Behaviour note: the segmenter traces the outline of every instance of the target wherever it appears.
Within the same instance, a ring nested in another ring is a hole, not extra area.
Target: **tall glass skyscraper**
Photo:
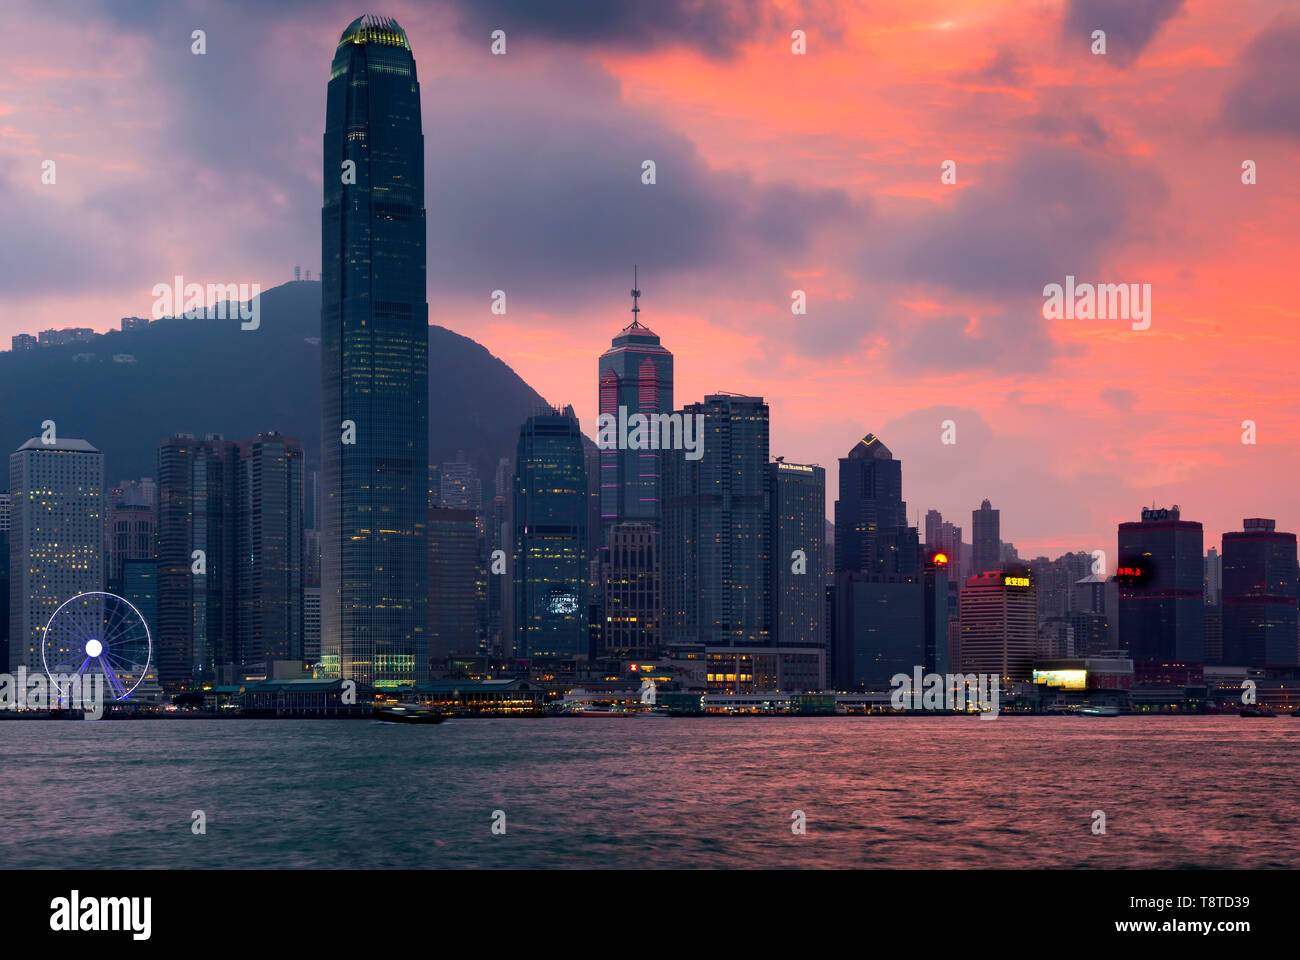
[[[784,647],[804,646],[824,649],[826,644],[825,611],[826,558],[825,553],[825,469],[819,466],[789,463],[782,460],[767,464],[771,531],[771,624],[773,645]]]
[[[158,637],[155,643],[159,681],[169,693],[217,678],[217,667],[235,662],[237,621],[236,592],[236,533],[238,445],[212,433],[201,441],[188,434],[179,434],[164,441],[158,448],[159,517],[156,536],[158,565]]]
[[[324,141],[324,203],[322,213],[322,412],[323,508],[321,630],[322,662],[328,674],[385,687],[415,682],[427,677],[427,551],[428,475],[426,255],[422,126],[416,68],[407,36],[393,19],[360,17],[343,32],[330,71]]]
[[[633,289],[633,322],[622,329],[598,360],[599,414],[620,419],[620,407],[628,417],[635,414],[671,413],[673,408],[673,358],[655,333],[639,322],[639,290]],[[606,449],[600,451],[600,479],[601,551],[608,549],[608,530],[614,524],[626,521],[657,522],[661,514],[661,483],[663,458],[669,452],[656,449]]]
[[[682,409],[683,417],[703,416],[703,450],[700,459],[688,459],[681,450],[664,450],[663,593],[665,606],[664,641],[734,647],[769,645],[771,638],[771,524],[768,480],[769,408],[761,397],[717,393]]]
[[[303,490],[303,450],[297,441],[272,431],[241,445],[237,486],[238,510],[236,570],[238,661],[248,667],[274,660],[295,660],[303,658],[303,583],[304,579]]]
[[[835,504],[835,562],[837,572],[864,572],[874,575],[895,575],[912,578],[920,575],[918,530],[907,525],[906,504],[902,497],[901,463],[876,435],[868,433],[839,462],[839,497]]]
[[[1000,511],[991,507],[989,499],[984,499],[979,509],[972,511],[973,574],[977,576],[990,571],[1001,570],[1002,566],[1000,531]]]
[[[1119,642],[1135,661],[1204,663],[1203,530],[1200,522],[1182,521],[1178,506],[1168,509],[1142,509],[1140,522],[1123,522],[1118,527],[1119,589]]]
[[[1277,531],[1274,519],[1248,518],[1243,521],[1243,530],[1223,533],[1222,580],[1222,663],[1237,666],[1291,668],[1297,666],[1297,539],[1295,534]]]
[[[587,485],[582,436],[571,406],[530,416],[521,427],[517,450],[513,497],[514,561],[514,653],[520,657],[549,656],[571,657],[588,655],[590,647],[588,618]]]

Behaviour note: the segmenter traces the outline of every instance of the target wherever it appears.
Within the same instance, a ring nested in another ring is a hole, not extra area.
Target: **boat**
[[[1270,718],[1276,716],[1275,712],[1267,708],[1258,706],[1243,706],[1240,711],[1240,717],[1247,717]]]
[[[587,705],[575,708],[572,712],[573,716],[584,717],[607,718],[626,718],[636,715],[623,708],[610,705],[587,704]]]
[[[1115,717],[1119,716],[1119,710],[1118,706],[1111,704],[1106,705],[1086,705],[1079,708],[1078,715],[1082,717]]]
[[[664,710],[658,709],[638,711],[634,716],[642,718],[670,718],[671,714]]]
[[[389,723],[418,724],[434,724],[441,723],[444,719],[441,713],[426,707],[396,704],[396,705],[375,708],[375,716],[380,722]]]

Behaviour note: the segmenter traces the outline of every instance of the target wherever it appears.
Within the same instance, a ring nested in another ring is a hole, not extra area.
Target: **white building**
[[[10,456],[10,673],[23,664],[32,672],[42,671],[41,641],[44,628],[58,605],[78,593],[105,588],[102,556],[104,475],[103,454],[84,440],[62,439],[49,445],[33,437]]]

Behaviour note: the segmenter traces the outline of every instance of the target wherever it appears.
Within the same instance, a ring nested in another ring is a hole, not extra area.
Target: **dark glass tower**
[[[870,574],[915,578],[919,573],[919,541],[917,529],[907,526],[906,503],[902,497],[901,464],[875,434],[866,434],[839,463],[839,497],[835,504],[835,563],[837,572],[864,572]]]
[[[238,514],[236,567],[238,662],[251,667],[275,660],[295,660],[303,658],[303,543],[303,451],[297,441],[272,431],[241,445],[237,486]]]
[[[1272,519],[1251,518],[1243,521],[1243,531],[1223,533],[1222,578],[1222,663],[1236,666],[1292,668],[1297,665],[1297,598],[1296,593],[1297,539],[1295,534],[1278,531]]]
[[[216,678],[218,667],[235,662],[237,621],[236,594],[236,532],[238,449],[235,443],[211,434],[201,442],[188,435],[178,435],[163,442],[158,449],[158,479],[159,497],[157,539],[158,638],[156,642],[158,678],[165,691],[174,692]]]
[[[385,687],[414,682],[427,677],[427,550],[428,476],[426,256],[422,127],[416,68],[406,34],[394,20],[367,16],[355,20],[342,34],[331,68],[324,139],[324,201],[322,213],[322,433],[323,489],[321,629],[322,661],[328,674]],[[353,444],[344,443],[344,421],[354,425]]]
[[[1178,506],[1168,509],[1142,509],[1142,521],[1119,524],[1119,644],[1136,661],[1204,663],[1203,532],[1201,523],[1181,520]]]
[[[972,511],[972,520],[973,574],[977,575],[1002,569],[1000,531],[1000,511],[991,507],[990,501],[985,499],[978,510]]]
[[[513,495],[514,561],[514,654],[519,657],[586,657],[590,646],[588,616],[587,483],[581,430],[571,406],[530,416],[521,427],[517,448]]]
[[[826,557],[825,552],[825,469],[819,466],[788,463],[783,459],[767,464],[771,531],[771,624],[773,645],[781,647],[808,647],[822,649],[826,647],[825,616]],[[804,555],[796,562],[796,550]]]
[[[771,640],[770,575],[771,525],[767,467],[769,451],[769,406],[759,397],[717,393],[682,409],[682,416],[703,416],[703,452],[699,460],[687,459],[680,450],[664,450],[663,593],[665,606],[664,637],[670,643],[702,643],[708,646],[767,646]]]

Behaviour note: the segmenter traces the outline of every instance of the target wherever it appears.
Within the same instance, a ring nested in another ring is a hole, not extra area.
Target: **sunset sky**
[[[629,318],[633,263],[640,265],[641,318],[675,355],[678,405],[718,390],[762,394],[772,406],[772,455],[827,466],[830,505],[837,462],[863,433],[876,432],[903,462],[904,494],[913,517],[935,507],[970,533],[970,511],[988,496],[1022,556],[1115,546],[1115,526],[1154,502],[1205,523],[1207,548],[1248,516],[1275,517],[1283,530],[1300,529],[1297,263],[1300,259],[1300,9],[1276,0],[780,2],[653,0],[593,5],[545,0],[392,1],[376,9],[334,2],[11,2],[0,46],[0,336],[62,326],[116,327],[121,316],[149,315],[152,286],[179,273],[192,282],[281,284],[297,264],[319,273],[322,140],[327,71],[341,30],[362,12],[395,16],[411,37],[425,113],[430,321],[477,339],[553,403],[572,403],[594,437],[597,357]],[[1044,320],[1043,287],[1066,279],[1152,285],[1151,329],[1135,332],[1128,320]],[[492,290],[506,290],[508,315],[490,314]],[[493,29],[506,31],[507,55],[488,52]],[[807,292],[807,315],[791,315],[793,290]],[[943,420],[956,421],[957,444],[940,444]],[[192,30],[206,31],[206,55],[191,54]],[[1091,54],[1093,30],[1106,31],[1107,54]],[[655,160],[657,184],[641,184],[641,163]],[[806,32],[807,54],[792,54],[792,30]],[[1258,444],[1242,444],[1243,420],[1256,422]],[[957,184],[940,183],[944,161],[955,161]],[[57,162],[57,183],[41,184],[46,159]],[[1258,183],[1242,184],[1244,160],[1255,161]]]

